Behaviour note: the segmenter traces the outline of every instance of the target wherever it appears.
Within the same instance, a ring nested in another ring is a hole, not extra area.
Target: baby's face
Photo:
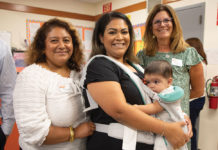
[[[146,74],[145,77],[146,85],[155,92],[158,93],[159,93],[170,86],[172,82],[172,78],[168,79],[167,79],[160,75],[154,74],[150,75],[152,74]]]

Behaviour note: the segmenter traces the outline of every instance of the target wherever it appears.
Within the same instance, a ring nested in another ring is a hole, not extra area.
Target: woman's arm
[[[70,128],[68,127],[58,127],[50,125],[49,132],[43,144],[55,144],[70,141],[70,136],[71,138],[70,132]],[[84,122],[86,123],[82,123],[75,128],[73,129],[74,133],[74,139],[79,138],[84,138],[93,134],[93,132],[95,129],[95,125],[91,122]]]
[[[156,102],[144,105],[135,105],[133,106],[147,114],[152,115],[152,114],[156,114],[162,111],[163,111],[163,107],[160,105],[158,101],[154,101]]]
[[[116,120],[121,123],[129,126],[136,129],[144,131],[150,131],[154,133],[160,134],[164,134],[164,135],[172,145],[176,148],[178,148],[185,144],[185,141],[189,140],[188,136],[184,133],[181,127],[185,125],[185,122],[169,123],[159,120],[148,115],[137,109],[133,106],[127,103],[126,102],[125,98],[119,83],[112,81],[107,81],[103,82],[97,82],[88,84],[88,90],[92,97],[108,115],[112,117]]]
[[[20,135],[24,141],[30,144],[38,145],[47,144],[54,144],[69,141],[70,131],[69,127],[59,127],[53,126],[46,110],[45,93],[46,83],[44,79],[46,79],[36,70],[29,69],[22,73],[20,73],[16,81],[16,85],[14,91],[14,99],[13,103],[15,116],[17,125]],[[93,131],[93,123],[83,123],[74,129],[75,138],[82,138],[90,135]]]
[[[200,97],[204,94],[204,76],[202,63],[198,63],[200,64],[195,65],[190,68],[190,73],[189,71],[190,77],[190,82],[191,86],[190,95],[190,99]]]

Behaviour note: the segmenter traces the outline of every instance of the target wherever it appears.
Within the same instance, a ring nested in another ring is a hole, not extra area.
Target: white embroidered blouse
[[[79,87],[79,73],[71,70],[70,78],[65,78],[54,72],[52,72],[36,64],[32,64],[24,69],[18,76],[14,92],[14,107],[15,117],[20,136],[19,139],[19,143],[23,150],[54,150],[58,149],[65,150],[85,150],[85,139],[76,139],[73,143],[69,142],[51,145],[42,145],[49,131],[49,128],[51,124],[55,126],[64,127],[68,127],[70,126],[75,127],[86,120],[83,111],[83,103],[81,97],[82,96],[81,91]]]

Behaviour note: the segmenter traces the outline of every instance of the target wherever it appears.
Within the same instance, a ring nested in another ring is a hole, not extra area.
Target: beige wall
[[[214,110],[215,109],[209,109],[209,102],[207,98],[206,101],[206,102],[204,107],[200,115],[200,119],[199,136],[199,148],[201,148],[201,150],[218,150],[218,129],[217,131],[218,123],[218,109]],[[211,78],[217,75],[218,75],[218,65],[208,65],[207,70],[207,78]]]
[[[102,8],[104,3],[105,4],[111,2],[112,2],[112,10],[114,10],[125,7],[135,4],[146,1],[144,0],[105,0],[102,2],[98,3],[96,10],[97,10],[97,14],[103,13],[102,12]],[[142,9],[144,10],[140,10],[130,13],[126,14],[129,15],[131,16],[131,21],[133,25],[144,23],[147,16],[147,9]]]
[[[145,23],[147,16],[148,16],[147,9],[143,9],[143,10],[136,11],[131,13],[126,14],[131,16],[131,18],[130,19],[133,25],[135,25]]]
[[[144,0],[105,0],[102,2],[98,3],[97,7],[96,9],[98,14],[102,13],[102,8],[103,4],[105,4],[111,2],[112,2],[112,10],[114,10],[128,6],[138,3],[146,1]]]
[[[102,8],[103,4],[110,2],[112,2],[112,10],[124,7],[137,3],[144,1],[145,0],[127,0],[129,1],[123,0],[111,0],[113,1],[106,0],[102,2],[97,4],[81,2],[69,0],[61,0],[61,4],[59,0],[51,0],[53,1],[45,0],[47,1],[41,0],[0,0],[0,1],[31,6],[37,7],[57,10],[69,12],[76,13],[91,15],[95,16],[96,15],[102,13]],[[11,33],[11,45],[12,47],[16,47],[18,49],[24,50],[26,49],[24,41],[26,38],[26,20],[29,19],[41,21],[45,21],[51,18],[53,18],[53,16],[42,15],[36,14],[11,11],[0,9],[0,19],[5,21],[1,21],[0,27],[0,31],[7,31]],[[92,21],[86,21],[74,19],[65,18],[61,18],[67,20],[73,24],[78,26],[93,27],[95,23]],[[139,15],[136,15],[139,13],[135,12],[137,13],[133,13],[133,17],[132,18],[134,23],[137,24],[143,22],[145,22],[139,19]],[[143,12],[145,11],[141,10],[138,12],[143,11],[140,13],[145,13]]]
[[[7,31],[11,33],[11,46],[21,50],[26,50],[24,41],[26,38],[26,20],[28,19],[40,21],[45,21],[51,18],[55,18],[53,16],[49,16],[36,14],[27,13],[11,11],[4,10],[0,9],[0,17],[1,21],[0,26],[0,31]],[[79,26],[90,27],[94,27],[94,22],[89,21],[75,20],[77,19],[61,18],[70,22],[75,25]]]
[[[204,44],[209,62],[209,64],[207,68],[207,79],[211,78],[217,75],[218,75],[218,27],[216,24],[217,13],[218,5],[218,1],[216,0],[206,0],[205,21],[205,25]],[[199,147],[203,150],[218,150],[218,129],[217,131],[218,123],[218,109],[215,110],[209,109],[208,100],[207,100],[204,108],[200,116],[200,126]]]
[[[26,38],[26,21],[27,19],[40,21],[45,21],[51,18],[54,18],[54,16],[51,16],[36,14],[19,12],[0,9],[0,21],[1,19],[0,27],[0,31],[7,31],[11,33],[11,46],[21,50],[25,50],[26,49],[24,41]],[[94,15],[95,13],[93,4],[77,2],[73,2],[72,0],[61,0],[61,5],[59,0],[44,1],[44,0],[14,0],[0,0],[0,1],[5,2],[20,4],[37,7],[43,8],[54,9],[54,10],[67,11],[76,13],[87,14],[91,15],[92,14]],[[74,19],[59,17],[60,18],[64,19],[70,22],[74,25],[88,27],[94,27],[94,22],[92,21],[86,21]]]

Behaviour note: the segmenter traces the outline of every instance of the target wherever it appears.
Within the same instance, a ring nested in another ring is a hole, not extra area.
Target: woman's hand
[[[92,135],[95,130],[95,124],[92,122],[85,122],[83,123],[82,123],[75,128],[74,131],[75,136],[73,137],[78,138],[84,138],[88,136]]]
[[[175,148],[179,148],[185,144],[189,139],[189,136],[186,134],[184,132],[182,128],[182,127],[187,124],[184,122],[176,122],[170,123],[164,122],[165,126],[164,124],[164,135],[169,142],[170,142],[174,149]]]
[[[192,126],[191,121],[189,117],[190,116],[185,115],[184,116],[186,123],[186,124],[188,128],[188,135],[190,139],[193,135],[192,128]]]

